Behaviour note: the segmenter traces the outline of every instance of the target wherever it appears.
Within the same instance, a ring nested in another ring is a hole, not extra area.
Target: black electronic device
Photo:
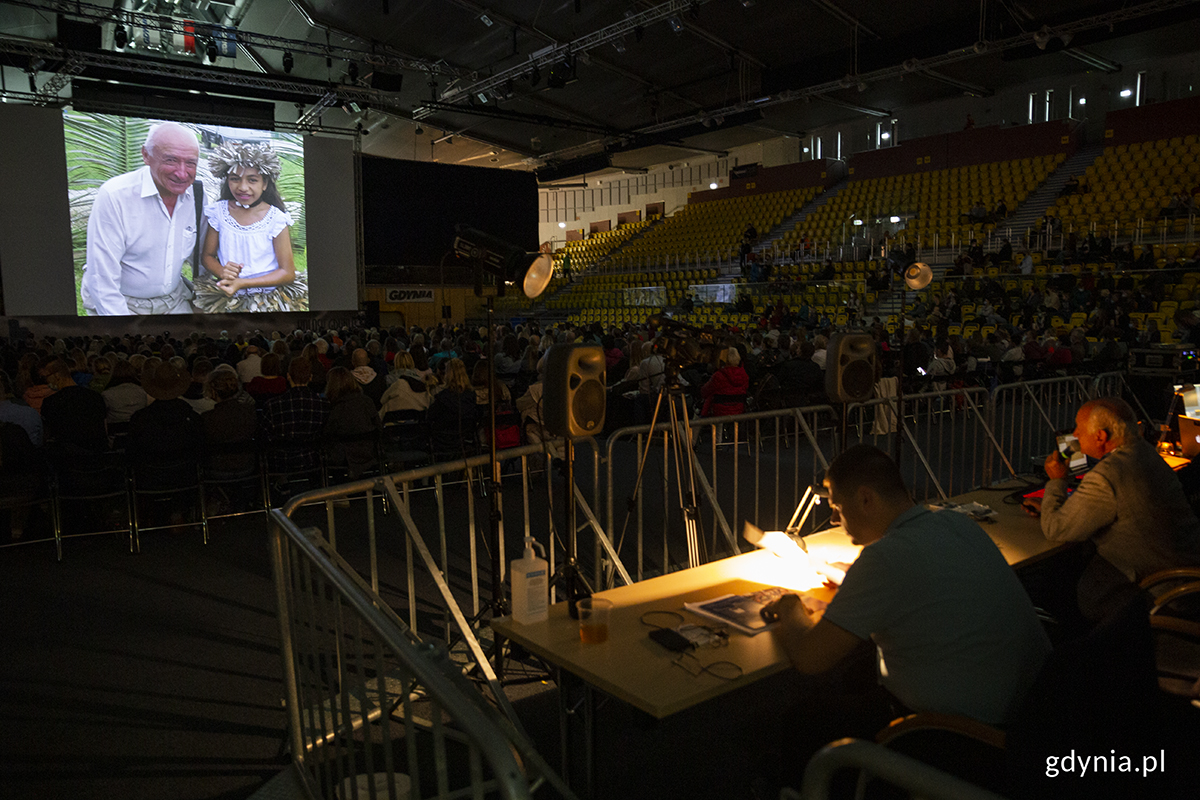
[[[676,652],[683,652],[695,649],[695,646],[690,640],[675,630],[668,628],[656,628],[649,633],[650,638],[667,649]]]
[[[1137,348],[1129,350],[1129,371],[1131,375],[1176,375],[1180,373],[1194,371],[1200,368],[1200,360],[1195,345],[1162,345],[1148,348]]]

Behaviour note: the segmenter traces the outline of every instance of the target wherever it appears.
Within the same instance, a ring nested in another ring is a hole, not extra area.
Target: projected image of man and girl
[[[140,148],[141,167],[99,180],[97,160],[86,151],[86,136],[73,151],[71,127],[68,123],[68,165],[74,218],[84,227],[75,206],[91,201],[86,213],[86,235],[82,244],[76,236],[76,276],[79,313],[90,315],[169,314],[308,310],[308,299],[303,234],[294,235],[303,206],[303,167],[298,143],[283,160],[278,150],[292,143],[266,132],[162,122],[150,125]],[[284,180],[300,202],[285,203]]]

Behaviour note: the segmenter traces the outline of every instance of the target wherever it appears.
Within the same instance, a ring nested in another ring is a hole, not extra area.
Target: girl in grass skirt
[[[209,159],[210,173],[222,180],[221,199],[207,206],[205,210],[209,225],[201,260],[206,270],[197,281],[195,303],[199,311],[206,313],[274,311],[302,311],[308,309],[307,287],[303,276],[296,273],[289,230],[293,223],[277,187],[281,169],[278,157],[267,143],[243,143],[223,144]]]

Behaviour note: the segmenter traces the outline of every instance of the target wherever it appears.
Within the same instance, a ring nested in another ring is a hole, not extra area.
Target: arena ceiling
[[[112,0],[94,4],[49,0],[0,1],[0,51],[9,66],[28,71],[32,43],[57,41],[56,12],[102,24],[105,58],[51,59],[34,80],[45,95],[60,72],[133,84],[199,86],[203,91],[294,100],[298,123],[364,128],[363,151],[448,162],[541,169],[540,176],[602,173],[607,165],[632,171],[696,153],[709,153],[865,117],[887,118],[899,110],[965,94],[983,96],[1042,77],[1121,70],[1126,62],[1200,51],[1200,0],[1117,2],[1002,0],[916,0],[890,3],[844,0],[453,0]],[[186,18],[202,23],[225,23],[241,31],[238,55],[207,66],[202,57],[183,58],[196,75],[165,75],[155,64],[182,61],[163,40],[159,47],[114,49],[113,32],[119,23],[135,36],[139,24],[156,17],[169,27]],[[212,83],[223,71],[236,88]]]

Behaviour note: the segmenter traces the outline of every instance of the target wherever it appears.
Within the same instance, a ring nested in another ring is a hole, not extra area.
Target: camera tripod
[[[628,501],[629,507],[618,545],[619,550],[637,498],[641,490],[647,461],[654,439],[654,431],[665,397],[670,425],[665,432],[675,468],[676,489],[683,514],[689,568],[699,566],[701,541],[699,533],[700,522],[694,460],[691,452],[690,423],[686,397],[679,381],[678,371],[667,364],[665,381],[657,394],[649,425],[650,431],[645,447],[639,455],[639,464],[634,487]]]

